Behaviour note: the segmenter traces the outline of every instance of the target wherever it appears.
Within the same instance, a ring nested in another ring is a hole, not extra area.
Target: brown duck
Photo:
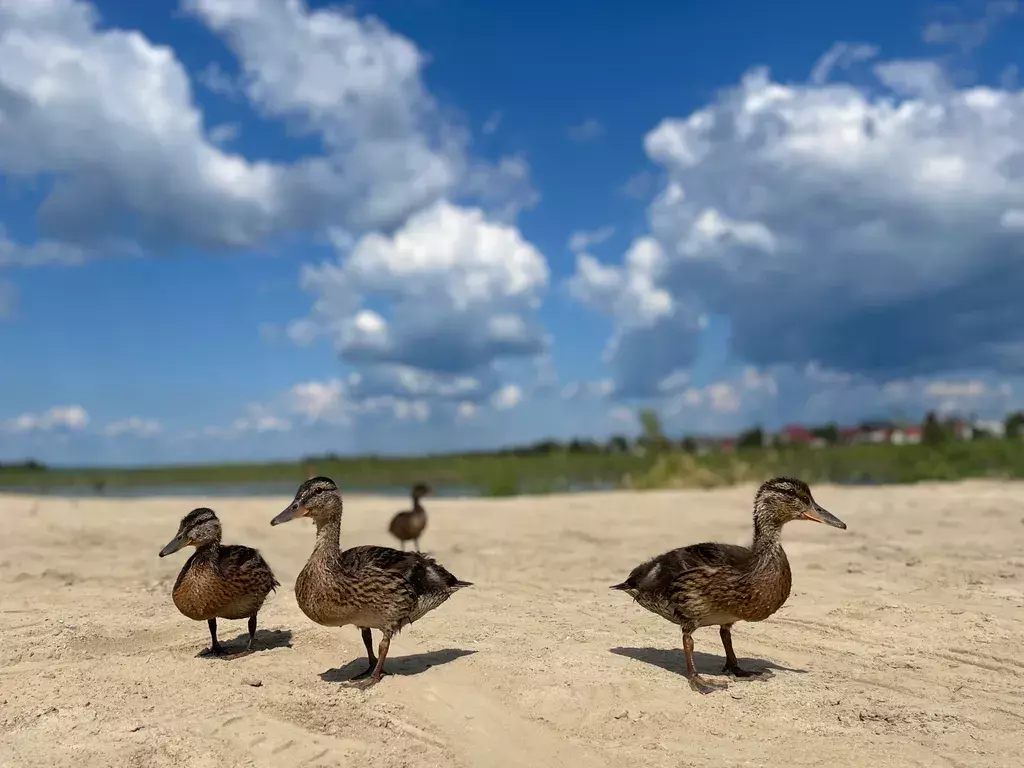
[[[212,643],[206,654],[220,655],[226,653],[217,638],[217,618],[233,620],[248,619],[248,650],[254,650],[257,615],[269,593],[279,585],[270,567],[257,550],[245,546],[221,544],[222,532],[221,523],[212,509],[197,507],[182,519],[176,535],[159,553],[160,557],[168,556],[186,546],[194,546],[196,550],[185,563],[172,589],[173,602],[182,614],[194,620],[207,620]]]
[[[306,480],[299,488],[292,503],[270,522],[273,526],[301,517],[311,517],[317,528],[317,539],[312,554],[295,581],[295,593],[298,605],[305,615],[318,624],[338,627],[352,625],[360,628],[369,663],[368,669],[353,679],[368,678],[359,685],[369,687],[380,681],[391,638],[403,628],[444,603],[454,592],[472,583],[460,580],[428,556],[379,546],[359,546],[341,551],[339,541],[343,504],[341,495],[335,483],[325,476]],[[376,657],[372,645],[372,629],[380,630],[382,636]]]
[[[847,525],[817,504],[805,482],[791,478],[775,478],[762,484],[755,496],[753,518],[753,542],[751,548],[721,543],[700,543],[670,551],[636,566],[625,581],[611,588],[627,592],[642,606],[681,627],[689,681],[692,688],[701,693],[710,693],[715,687],[698,675],[694,667],[692,634],[698,627],[718,625],[726,656],[724,672],[739,677],[748,677],[761,672],[750,672],[739,667],[732,645],[731,628],[736,621],[761,621],[772,615],[785,603],[791,589],[791,570],[781,543],[781,528],[791,520],[810,520],[845,529]]]
[[[403,552],[407,541],[414,541],[416,551],[419,552],[418,540],[425,528],[427,523],[426,511],[421,504],[421,499],[431,492],[431,488],[422,482],[413,487],[411,494],[413,507],[410,511],[399,512],[392,518],[389,528],[390,533],[400,540]]]

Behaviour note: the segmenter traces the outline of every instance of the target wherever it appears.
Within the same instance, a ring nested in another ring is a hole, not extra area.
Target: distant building
[[[920,426],[914,425],[896,427],[892,431],[889,438],[892,443],[897,445],[906,444],[917,444],[921,443],[923,436],[923,430]]]

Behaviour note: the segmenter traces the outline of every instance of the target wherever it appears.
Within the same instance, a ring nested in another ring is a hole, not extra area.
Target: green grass
[[[344,488],[363,490],[402,487],[421,481],[489,496],[559,492],[582,486],[645,488],[714,487],[746,482],[759,482],[774,475],[794,475],[809,482],[872,483],[899,483],[984,477],[1024,479],[1024,441],[980,440],[931,446],[868,445],[824,448],[750,449],[731,454],[719,453],[698,456],[676,451],[648,457],[620,454],[554,452],[546,455],[487,454],[412,458],[359,458],[316,461],[316,472],[333,477]],[[301,483],[306,477],[305,462],[163,467],[132,469],[46,469],[0,468],[0,487],[36,490],[90,490],[100,481],[110,490],[135,486],[218,485],[271,483]]]
[[[693,487],[715,487],[747,482],[760,482],[772,476],[786,475],[799,477],[810,483],[819,482],[887,484],[979,478],[1024,479],[1024,441],[979,440],[970,442],[952,442],[937,446],[915,445],[873,445],[839,446],[820,449],[802,448],[742,450],[733,454],[710,454],[699,458],[677,452],[658,457],[648,470],[631,475],[629,486],[636,488]]]
[[[359,458],[315,461],[316,473],[332,477],[344,488],[366,489],[409,486],[415,482],[423,481],[438,486],[466,488],[468,492],[494,496],[554,492],[580,485],[619,485],[624,475],[648,470],[652,462],[647,458],[618,454],[580,454],[558,453],[549,455],[478,455],[411,458]],[[103,482],[108,490],[136,486],[221,485],[291,482],[297,485],[306,479],[306,462],[287,463],[178,466],[131,469],[51,469],[29,470],[18,468],[0,469],[0,487],[48,490],[71,489],[91,490],[97,482]]]

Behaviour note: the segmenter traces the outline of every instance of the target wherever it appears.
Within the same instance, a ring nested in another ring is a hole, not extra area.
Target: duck
[[[644,608],[681,627],[686,663],[686,674],[692,689],[704,695],[727,686],[727,683],[712,683],[698,675],[694,666],[692,632],[701,627],[718,625],[725,653],[724,673],[739,678],[757,676],[764,671],[747,671],[740,666],[733,650],[731,628],[738,621],[763,621],[778,611],[789,597],[792,581],[790,566],[781,543],[781,530],[786,523],[796,520],[809,520],[845,530],[846,524],[815,501],[806,482],[796,478],[776,477],[763,483],[756,492],[753,508],[753,541],[750,547],[714,542],[706,542],[675,549],[643,562],[632,570],[625,581],[610,588],[626,592]]]
[[[309,619],[323,626],[340,627],[352,625],[359,629],[367,654],[368,668],[349,682],[356,687],[367,688],[381,681],[391,640],[395,634],[447,601],[458,590],[472,586],[471,582],[460,580],[429,556],[376,545],[364,545],[341,550],[340,529],[343,510],[343,500],[337,484],[329,477],[319,476],[308,480],[299,487],[291,504],[270,521],[273,526],[304,517],[311,518],[316,527],[317,536],[313,551],[297,578],[294,590],[298,606]],[[381,633],[377,654],[373,654],[373,629]]]
[[[217,619],[237,620],[248,619],[248,651],[254,651],[256,642],[257,616],[270,592],[280,586],[270,566],[257,550],[246,546],[221,544],[222,526],[215,512],[209,508],[195,508],[181,519],[176,536],[158,553],[161,559],[191,545],[196,549],[183,566],[172,588],[172,599],[179,611],[188,618],[198,621],[207,620],[211,638],[211,647],[200,655],[223,655],[227,652],[219,643],[217,633]]]
[[[414,541],[415,549],[419,553],[419,545],[418,541],[427,524],[426,512],[420,502],[423,497],[431,492],[431,488],[423,483],[418,483],[412,488],[411,495],[413,506],[412,510],[397,513],[392,519],[389,526],[389,532],[399,540],[403,551],[407,541]]]

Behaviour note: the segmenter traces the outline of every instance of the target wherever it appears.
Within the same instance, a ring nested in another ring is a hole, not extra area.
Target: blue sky
[[[337,6],[288,0],[3,0],[0,17],[0,460],[130,464],[291,457],[318,451],[411,453],[494,446],[546,438],[636,432],[636,407],[654,406],[672,433],[728,433],[748,425],[885,416],[916,418],[929,408],[993,418],[1022,405],[1024,354],[1024,99],[1018,69],[1024,19],[1015,2],[847,2],[591,3],[583,16],[560,4],[384,0]]]

